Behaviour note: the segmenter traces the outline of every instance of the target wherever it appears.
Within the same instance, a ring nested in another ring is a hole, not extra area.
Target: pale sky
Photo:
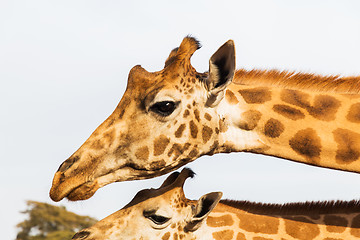
[[[0,104],[1,108],[0,127],[1,164],[0,185],[0,221],[2,239],[14,239],[16,235],[15,225],[25,217],[19,212],[26,209],[25,200],[35,200],[66,206],[68,210],[100,219],[121,208],[141,189],[159,186],[165,177],[142,181],[115,183],[102,188],[89,200],[74,203],[64,200],[59,203],[52,203],[48,195],[53,175],[61,163],[73,153],[114,109],[121,98],[126,86],[128,72],[135,64],[140,64],[149,71],[161,70],[170,50],[178,46],[185,35],[191,34],[200,40],[203,47],[193,55],[192,64],[201,72],[208,70],[208,58],[228,39],[235,40],[237,67],[266,69],[274,68],[326,74],[353,75],[360,74],[360,1],[300,0],[202,1],[186,0],[176,3],[172,1],[97,1],[1,0],[0,5]],[[211,191],[224,191],[224,198],[267,202],[280,202],[343,199],[360,199],[360,175],[356,174],[318,168],[275,158],[243,153],[234,153],[203,157],[188,165],[197,173],[196,178],[187,182],[185,188],[188,197],[194,199]]]

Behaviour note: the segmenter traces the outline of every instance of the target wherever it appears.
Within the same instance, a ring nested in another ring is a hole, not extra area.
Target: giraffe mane
[[[236,71],[233,82],[236,84],[250,85],[271,86],[276,86],[283,87],[300,90],[301,89],[306,89],[316,91],[321,91],[334,92],[348,94],[355,94],[360,93],[360,76],[356,76],[342,77],[338,75],[332,76],[324,76],[316,74],[291,71],[267,70],[261,70],[257,69],[251,70],[240,69]]]
[[[222,204],[252,213],[256,214],[277,215],[290,215],[313,214],[332,214],[351,213],[360,212],[360,200],[342,201],[314,201],[300,202],[280,204],[268,203],[262,203],[247,201],[243,201],[229,200],[225,199],[220,201]]]

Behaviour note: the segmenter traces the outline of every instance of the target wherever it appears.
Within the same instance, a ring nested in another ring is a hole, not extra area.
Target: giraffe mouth
[[[60,172],[56,172],[53,181],[52,186],[50,190],[50,198],[56,202],[60,201],[65,198],[71,201],[75,201],[84,200],[91,198],[95,193],[98,189],[108,184],[115,182],[119,182],[129,180],[135,180],[149,178],[161,175],[160,171],[154,171],[148,172],[144,169],[135,169],[134,166],[128,166],[109,172],[90,181],[86,181],[84,176],[75,176],[65,179],[64,173]]]
[[[115,182],[120,182],[125,181],[146,179],[156,177],[170,172],[180,167],[181,166],[168,166],[150,169],[142,168],[133,164],[127,164],[122,167],[114,171],[108,172],[89,181],[85,181],[85,176],[81,175],[74,176],[69,178],[65,179],[64,173],[60,172],[56,172],[54,177],[52,186],[50,192],[50,197],[53,201],[58,202],[65,198],[71,201],[75,201],[84,200],[91,198],[95,193],[98,189],[108,184]]]
[[[62,199],[66,198],[71,201],[86,200],[93,196],[96,191],[100,188],[96,179],[91,181],[83,181],[82,176],[78,177],[78,176],[67,178],[69,179],[64,179],[65,177],[62,172],[56,172],[53,181],[52,186],[50,190],[50,197],[53,201],[57,202],[62,200]]]

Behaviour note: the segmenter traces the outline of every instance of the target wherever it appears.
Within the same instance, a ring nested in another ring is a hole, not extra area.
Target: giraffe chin
[[[91,198],[99,188],[97,181],[91,181],[93,182],[88,182],[82,185],[81,185],[70,192],[66,197],[68,200],[73,201],[85,200]]]

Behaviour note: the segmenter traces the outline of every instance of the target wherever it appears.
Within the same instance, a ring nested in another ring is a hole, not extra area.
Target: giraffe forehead
[[[145,106],[152,102],[160,100],[171,100],[186,101],[191,102],[196,95],[196,91],[202,90],[202,86],[199,80],[194,77],[180,77],[177,81],[173,81],[170,83],[165,80],[159,83],[155,86],[153,86],[146,91],[142,96],[145,96]]]

